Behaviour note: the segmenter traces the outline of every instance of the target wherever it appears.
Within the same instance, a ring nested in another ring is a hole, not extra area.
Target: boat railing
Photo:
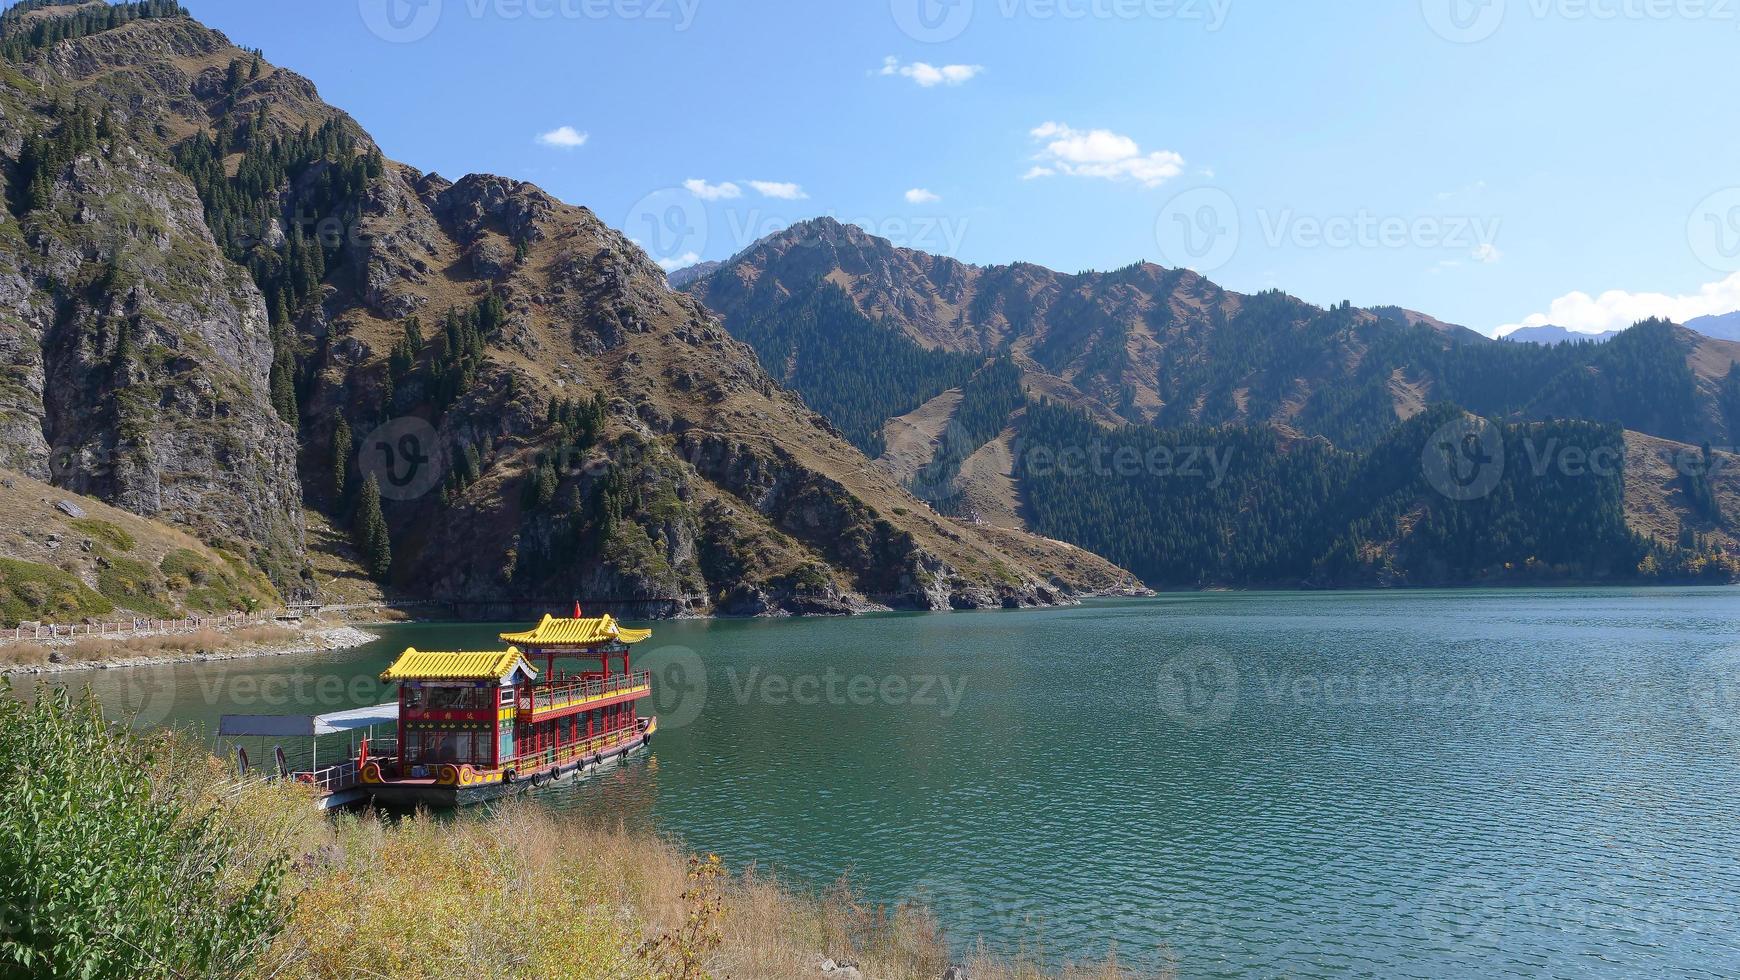
[[[323,794],[328,794],[352,787],[358,782],[359,768],[355,759],[340,764],[323,768],[310,772],[298,772],[291,775],[292,781],[313,787]]]
[[[643,670],[594,680],[555,684],[535,688],[519,697],[519,710],[532,712],[557,708],[578,702],[597,699],[651,685],[651,672]]]
[[[511,765],[521,771],[538,770],[554,765],[563,765],[595,755],[623,741],[631,739],[644,732],[644,725],[637,724],[608,733],[590,737],[573,744],[545,749],[531,754],[518,756]]]

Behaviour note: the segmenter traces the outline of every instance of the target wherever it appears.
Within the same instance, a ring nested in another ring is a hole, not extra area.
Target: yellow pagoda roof
[[[536,678],[537,672],[517,648],[493,652],[426,652],[408,648],[379,676],[382,681],[459,681],[504,680],[518,668],[531,677]]]
[[[525,632],[499,634],[504,642],[536,648],[558,646],[594,646],[609,642],[637,644],[651,637],[652,630],[623,629],[615,618],[607,614],[599,618],[559,619],[547,614],[536,628]]]

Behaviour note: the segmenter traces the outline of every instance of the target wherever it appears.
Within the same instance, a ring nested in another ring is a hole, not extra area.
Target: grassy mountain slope
[[[276,604],[278,597],[265,577],[241,556],[216,550],[178,529],[32,479],[14,470],[0,471],[0,567],[0,626],[38,620],[65,623],[93,617],[105,621],[246,611]],[[55,505],[70,502],[83,516],[73,517]]]

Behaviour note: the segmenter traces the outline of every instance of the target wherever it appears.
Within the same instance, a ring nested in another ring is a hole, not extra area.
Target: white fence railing
[[[192,633],[204,629],[231,629],[257,623],[274,622],[275,613],[256,612],[207,617],[192,617],[180,619],[139,619],[123,622],[79,624],[55,624],[43,623],[27,624],[11,629],[0,629],[0,642],[45,641],[84,638],[122,638],[132,636],[150,636]]]

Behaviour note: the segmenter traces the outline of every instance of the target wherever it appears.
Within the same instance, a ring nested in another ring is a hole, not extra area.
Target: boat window
[[[429,688],[428,695],[428,706],[434,710],[469,710],[480,706],[477,689],[451,687]]]

